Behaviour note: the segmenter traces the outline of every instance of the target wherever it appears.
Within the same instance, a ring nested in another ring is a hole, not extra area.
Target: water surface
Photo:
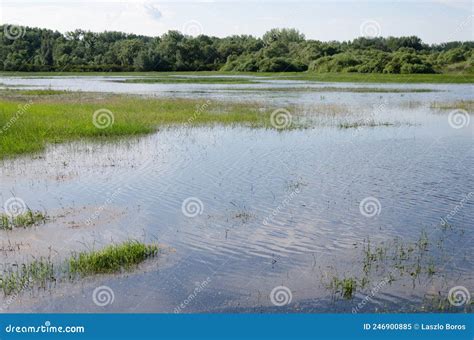
[[[300,109],[322,102],[343,104],[353,108],[352,115],[372,117],[376,108],[379,119],[402,123],[392,126],[340,129],[334,124],[318,124],[312,128],[283,131],[237,127],[166,128],[148,136],[107,143],[81,142],[51,146],[43,153],[33,156],[23,156],[0,163],[0,203],[14,195],[25,200],[30,208],[47,211],[53,220],[31,230],[0,231],[3,244],[20,244],[21,251],[5,251],[1,253],[6,264],[24,260],[34,255],[52,255],[57,261],[67,257],[71,250],[88,249],[131,238],[160,242],[163,250],[158,259],[150,261],[135,272],[116,276],[101,276],[74,283],[60,283],[45,291],[32,290],[21,295],[9,307],[9,311],[72,312],[105,311],[172,312],[188,300],[181,312],[305,312],[351,311],[383,278],[372,272],[368,287],[356,291],[354,299],[343,299],[328,288],[331,278],[363,277],[363,246],[369,238],[372,244],[388,244],[397,238],[406,243],[416,243],[424,232],[431,242],[422,260],[435,261],[436,273],[413,278],[390,267],[389,260],[383,274],[394,272],[395,280],[379,289],[361,311],[419,311],[431,299],[455,286],[474,288],[472,231],[474,178],[472,171],[474,160],[472,124],[457,130],[449,124],[447,112],[429,109],[432,100],[451,101],[461,98],[469,99],[473,87],[467,85],[375,85],[379,87],[431,87],[443,91],[428,93],[330,93],[249,91],[249,95],[225,89],[250,85],[168,84],[123,84],[108,82],[108,77],[55,77],[51,78],[1,78],[4,83],[87,91],[108,91],[151,95],[261,101],[265,103],[297,104]],[[111,287],[115,294],[114,303],[105,307],[97,307],[91,299],[92,291],[101,284]],[[276,285],[288,287],[292,294],[291,303],[280,307],[273,305],[268,295]],[[360,203],[368,197],[379,200],[378,214],[369,218],[361,213]],[[200,203],[200,214],[191,218],[182,209],[183,201],[190,198]],[[440,221],[454,210],[449,231],[440,227]],[[275,81],[268,81],[273,86],[281,86]],[[329,84],[344,87],[349,84]]]

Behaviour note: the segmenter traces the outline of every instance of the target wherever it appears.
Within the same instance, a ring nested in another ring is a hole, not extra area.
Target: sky
[[[126,1],[46,0],[27,1],[23,0],[0,0],[0,22],[10,24],[47,28],[64,32],[81,29],[97,32],[106,31],[118,31],[153,36],[161,35],[169,30],[177,30],[190,35],[204,34],[221,37],[237,34],[247,34],[261,36],[271,28],[295,28],[304,33],[307,38],[325,41],[334,40],[351,40],[360,36],[397,36],[418,35],[425,43],[436,43],[457,40],[474,40],[474,1],[470,0],[381,0],[357,1],[353,0],[279,1],[231,1],[227,0],[185,1],[130,0]]]

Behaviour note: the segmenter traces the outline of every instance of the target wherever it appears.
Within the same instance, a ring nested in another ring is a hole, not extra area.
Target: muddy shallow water
[[[470,85],[435,85],[447,91],[437,93],[377,94],[334,93],[325,98],[329,103],[347,97],[343,104],[386,103],[380,110],[385,120],[402,121],[402,125],[343,129],[328,125],[285,131],[235,127],[166,128],[148,136],[107,143],[81,142],[51,146],[43,153],[0,162],[0,203],[14,195],[23,199],[30,208],[45,211],[52,219],[45,224],[28,230],[0,231],[4,249],[0,254],[5,263],[22,262],[33,256],[52,254],[56,261],[66,258],[72,250],[88,249],[131,238],[160,243],[163,249],[159,257],[148,261],[136,271],[115,276],[101,276],[74,282],[60,282],[45,290],[28,290],[8,304],[8,311],[73,312],[304,312],[353,311],[355,306],[369,296],[371,301],[356,311],[421,311],[437,296],[445,297],[450,287],[459,286],[474,290],[473,252],[474,182],[472,170],[474,163],[473,124],[456,130],[449,124],[447,112],[429,109],[430,100],[469,99]],[[364,275],[364,243],[389,245],[397,238],[406,244],[416,243],[425,233],[430,245],[421,254],[422,273],[416,277],[394,266],[390,259],[382,262],[379,269]],[[356,289],[354,299],[345,299],[329,288],[332,278],[366,277],[370,280],[366,287]],[[114,302],[104,307],[97,306],[91,298],[93,290],[104,284],[114,291]],[[291,302],[279,307],[268,297],[277,286],[287,287],[291,293]],[[294,93],[287,97],[280,93],[281,99],[306,104],[316,99],[307,93]],[[375,214],[362,204],[368,199],[376,202]],[[4,246],[8,244],[21,244],[21,250],[10,251]],[[440,221],[448,215],[450,228],[441,228]],[[436,271],[427,276],[424,269],[432,264]],[[270,102],[275,93],[258,93]],[[150,89],[157,84],[138,84]],[[420,104],[413,107],[407,104],[414,100]],[[393,280],[384,281],[388,274],[393,274]],[[73,85],[86,81],[69,80]]]

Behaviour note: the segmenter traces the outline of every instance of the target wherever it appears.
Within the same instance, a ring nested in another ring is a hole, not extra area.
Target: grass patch
[[[342,129],[348,129],[364,127],[368,127],[387,126],[392,126],[396,125],[394,123],[386,122],[378,122],[371,120],[366,120],[368,121],[347,122],[338,124],[338,127]]]
[[[280,87],[276,88],[266,88],[256,87],[254,88],[238,88],[226,89],[226,91],[252,91],[285,92],[337,92],[360,93],[417,93],[436,92],[440,92],[439,90],[429,89],[405,88],[407,89],[399,88],[386,88],[364,87],[290,87],[284,88]]]
[[[286,77],[286,79],[328,82],[345,82],[368,83],[449,83],[474,83],[474,74],[382,74],[370,73],[366,74],[356,73],[313,73],[306,72],[302,73],[295,73],[287,76],[280,74],[278,78]]]
[[[30,263],[19,265],[11,268],[7,271],[0,275],[0,289],[3,291],[4,295],[8,295],[20,292],[32,286],[46,287],[47,283],[54,280],[55,272],[53,264],[49,258],[39,258]]]
[[[329,287],[335,294],[339,294],[346,299],[352,299],[356,291],[358,284],[356,279],[354,278],[348,278],[340,279],[336,277],[333,277],[333,278],[329,286]]]
[[[450,110],[461,109],[470,112],[474,112],[474,101],[472,100],[459,100],[461,101],[445,102],[434,102],[430,104],[430,108],[434,109],[445,110]]]
[[[127,76],[156,77],[156,78],[173,75],[186,76],[192,75],[197,76],[217,76],[240,75],[246,75],[258,77],[270,77],[274,79],[300,80],[315,81],[371,83],[474,83],[474,73],[417,74],[383,74],[341,73],[323,73],[301,72],[285,72],[281,73],[259,72],[234,72],[212,71],[184,72],[38,72],[34,73],[30,72],[18,72],[0,72],[4,76],[37,77],[72,76]]]
[[[54,283],[64,278],[72,279],[80,275],[82,276],[105,273],[115,273],[125,270],[130,270],[145,260],[156,255],[159,248],[155,245],[149,245],[136,241],[131,240],[120,244],[108,246],[99,251],[85,252],[74,254],[64,263],[55,266],[50,258],[44,258],[34,259],[31,263],[12,265],[0,274],[0,288],[5,295],[17,294],[24,290],[35,287],[46,288],[49,284]]]
[[[70,91],[61,90],[43,89],[39,89],[37,90],[22,90],[16,91],[17,93],[21,95],[36,96],[40,96],[59,95],[64,94],[69,92]]]
[[[112,273],[121,271],[122,269],[129,270],[143,261],[148,258],[156,255],[158,251],[158,247],[155,245],[148,245],[135,241],[128,241],[118,245],[111,245],[99,251],[85,252],[74,254],[69,261],[69,270],[71,274],[76,274],[87,275],[103,273]]]
[[[224,125],[244,125],[254,127],[271,127],[270,120],[271,109],[262,112],[258,105],[251,104],[215,102],[185,99],[156,99],[125,96],[81,93],[81,95],[69,94],[52,98],[44,97],[33,100],[27,96],[10,98],[0,100],[0,158],[21,154],[42,151],[47,143],[60,143],[84,138],[89,139],[107,138],[140,135],[156,131],[158,127],[182,124],[190,126],[219,124]],[[94,123],[94,111],[106,109],[113,120],[112,124],[99,129]]]
[[[169,83],[174,84],[245,84],[258,83],[251,79],[246,78],[216,77],[175,77],[167,76],[169,77],[153,78],[135,78],[120,80],[113,80],[113,82],[126,83],[161,83],[165,84]]]
[[[42,223],[45,223],[47,219],[46,215],[38,211],[29,210],[22,214],[15,216],[9,216],[5,214],[0,214],[0,230],[12,230],[15,228],[25,228],[38,225]]]

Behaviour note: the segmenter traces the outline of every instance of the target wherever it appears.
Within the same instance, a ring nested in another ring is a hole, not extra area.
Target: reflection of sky
[[[204,34],[219,36],[238,34],[251,34],[260,36],[268,30],[277,27],[294,27],[305,33],[308,38],[322,40],[347,40],[360,36],[365,29],[360,27],[364,22],[375,23],[375,29],[379,35],[388,36],[417,35],[429,43],[457,40],[472,40],[472,26],[473,22],[472,5],[470,1],[453,1],[443,0],[421,1],[349,1],[268,1],[264,2],[250,1],[159,1],[49,1],[42,0],[34,2],[22,1],[3,1],[1,5],[0,18],[3,22],[56,29],[63,32],[78,29],[97,31],[112,30],[149,35],[159,35],[171,29],[185,31],[188,24],[196,25],[200,29],[188,33],[198,33],[202,30]]]

